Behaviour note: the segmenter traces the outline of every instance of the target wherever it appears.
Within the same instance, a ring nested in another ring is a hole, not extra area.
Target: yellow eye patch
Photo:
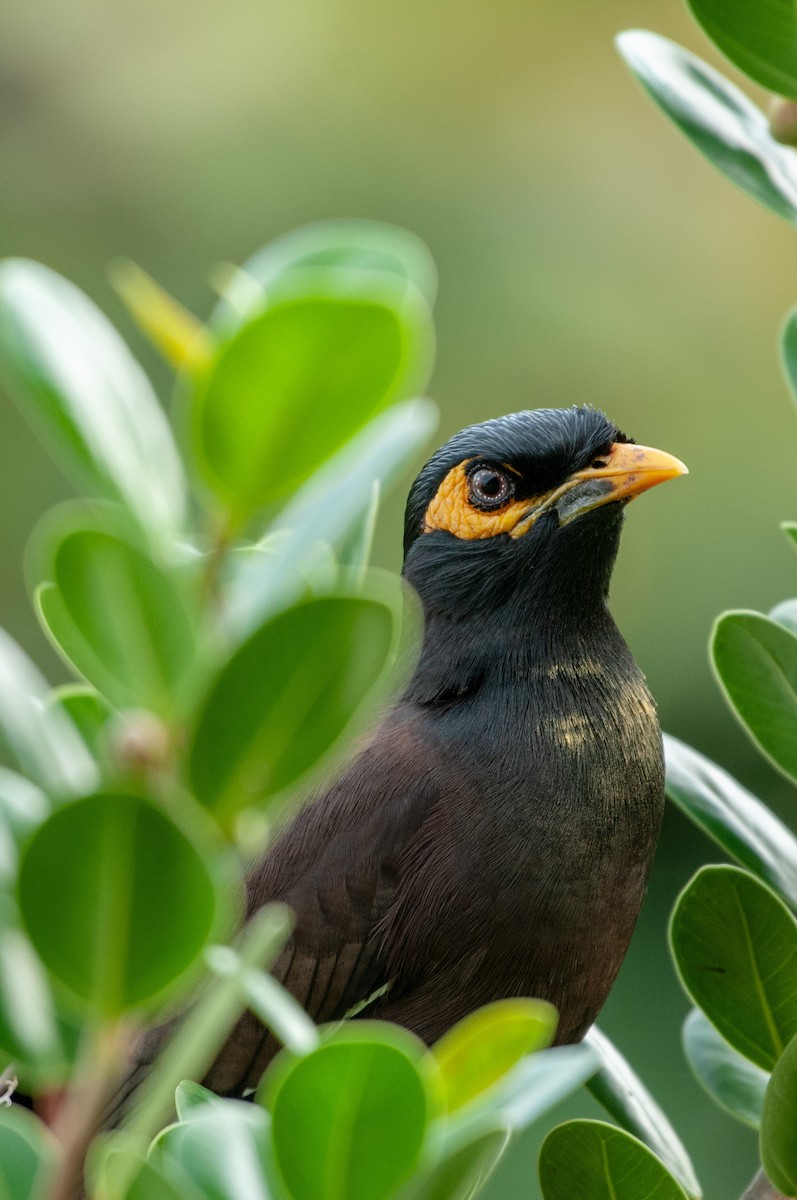
[[[490,511],[482,511],[470,503],[468,478],[466,472],[467,462],[458,465],[448,472],[439,487],[435,496],[427,508],[423,524],[423,533],[438,530],[446,531],[461,539],[471,540],[487,538],[503,533],[511,533],[520,520],[528,513],[532,502],[528,498],[521,500],[510,499],[503,507]]]

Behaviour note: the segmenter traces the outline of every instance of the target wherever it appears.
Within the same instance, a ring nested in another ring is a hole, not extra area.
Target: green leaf
[[[781,602],[774,607],[768,614],[769,619],[782,626],[793,634],[797,634],[797,599],[792,599]]]
[[[7,1111],[0,1108],[0,1200],[35,1200],[42,1195],[42,1188],[55,1164],[55,1142],[46,1126],[30,1112],[15,1106]]]
[[[203,854],[165,814],[138,796],[108,793],[85,797],[61,808],[36,831],[22,859],[19,882],[20,913],[33,943],[46,966],[78,997],[112,1017],[152,1000],[194,964],[208,940],[218,916],[214,881]]]
[[[219,348],[208,370],[199,378],[191,401],[193,438],[198,462],[208,482],[240,517],[294,489],[382,409],[423,389],[431,366],[433,334],[430,314],[420,294],[389,276],[329,272],[291,272],[291,288],[264,310],[254,315]]]
[[[54,998],[46,974],[29,941],[12,920],[0,919],[0,1048],[28,1075],[53,1082],[63,1077],[71,1056],[63,1040]]]
[[[716,621],[711,641],[711,656],[716,673],[729,704],[747,732],[772,763],[792,779],[797,777],[797,636],[761,614],[746,611],[725,613]]]
[[[556,1127],[549,1133],[542,1145],[539,1162],[539,1177],[544,1200],[684,1200],[684,1192],[655,1155],[641,1142],[627,1133],[603,1122],[587,1120],[572,1120]]]
[[[47,707],[48,685],[21,648],[0,628],[0,744],[5,744],[24,774],[50,794],[58,796],[74,794],[95,787],[98,781],[96,765],[71,722],[61,710]]]
[[[273,798],[315,766],[362,714],[382,682],[396,647],[399,615],[386,591],[383,598],[336,595],[308,599],[267,621],[244,643],[224,666],[205,699],[191,740],[189,769],[192,786],[197,797],[227,829],[244,807]]]
[[[12,258],[0,265],[0,357],[10,387],[33,427],[79,485],[100,495],[120,500],[156,545],[170,539],[182,525],[185,505],[185,486],[182,467],[165,417],[142,370],[106,318],[78,288],[40,264]]]
[[[771,1070],[791,1037],[797,1032],[797,922],[773,891],[745,871],[729,866],[702,867],[679,896],[670,922],[670,944],[677,969],[686,992],[734,1048],[765,1070]]]
[[[767,1176],[779,1191],[788,1196],[797,1196],[797,1140],[795,1136],[795,1114],[797,1110],[797,1039],[792,1039],[775,1067],[766,1090],[763,1108],[760,1139],[761,1160]]]
[[[301,1055],[315,1049],[319,1041],[318,1030],[314,1023],[294,997],[271,976],[255,969],[250,969],[243,974],[242,981],[247,1006],[275,1035],[291,1053]]]
[[[764,88],[777,94],[797,99],[797,12],[793,0],[688,0],[690,9],[708,36],[735,66]]]
[[[558,1016],[553,1006],[542,1000],[516,998],[498,1001],[483,1007],[461,1020],[436,1043],[431,1051],[440,1070],[447,1111],[454,1111],[488,1090],[510,1070],[524,1055],[549,1046],[555,1033]]]
[[[264,1151],[268,1144],[269,1116],[260,1106],[240,1102],[216,1100],[195,1110],[188,1121],[169,1127],[157,1137],[150,1152],[150,1162],[168,1177],[177,1169],[192,1183],[203,1200],[272,1200],[264,1166]]]
[[[781,333],[781,359],[785,375],[793,397],[797,402],[797,308],[793,308],[788,314]],[[797,545],[797,524],[785,522],[780,526],[793,544]],[[796,152],[790,147],[792,154]]]
[[[400,282],[411,282],[432,306],[434,302],[437,282],[434,262],[427,248],[416,236],[401,228],[373,221],[329,220],[308,225],[292,231],[270,242],[247,261],[241,271],[234,274],[229,288],[211,322],[213,329],[238,324],[240,311],[246,312],[252,306],[252,298],[268,294],[278,282],[296,270],[341,268],[349,274],[376,272],[393,276]]]
[[[243,558],[225,596],[225,608],[236,632],[249,631],[278,605],[296,599],[302,588],[302,568],[309,568],[319,556],[320,545],[341,546],[361,521],[373,493],[374,481],[379,481],[383,493],[394,485],[398,477],[416,458],[436,427],[438,416],[435,406],[425,399],[400,402],[375,418],[296,493],[270,528],[266,538],[274,551],[268,555]]]
[[[277,1164],[294,1200],[385,1200],[410,1176],[419,1159],[430,1108],[429,1088],[422,1068],[424,1047],[404,1031],[380,1022],[362,1021],[337,1028],[317,1049],[301,1058],[286,1061],[280,1056],[266,1074],[262,1088],[272,1115],[272,1137]]]
[[[197,660],[196,638],[187,605],[174,580],[128,540],[107,529],[75,526],[73,521],[48,521],[46,531],[38,537],[39,572],[47,581],[38,590],[36,600],[47,633],[64,659],[116,707],[141,706],[167,716],[172,715],[180,697],[180,689]]]
[[[765,1091],[769,1078],[768,1074],[742,1056],[725,1041],[702,1012],[694,1008],[684,1022],[682,1036],[685,1055],[693,1073],[715,1103],[743,1123],[757,1129],[760,1125]]]
[[[753,198],[792,224],[797,224],[797,165],[793,148],[781,145],[772,137],[766,117],[742,92],[709,65],[669,40],[647,31],[633,30],[621,34],[617,40],[619,52],[648,94],[693,144],[723,175]]]
[[[19,847],[49,814],[50,804],[44,793],[26,778],[4,768],[0,768],[0,886],[13,884],[17,873]]]
[[[468,1200],[475,1195],[494,1169],[509,1141],[509,1134],[502,1130],[494,1130],[476,1136],[473,1140],[442,1156],[431,1169],[417,1171],[410,1182],[399,1194],[399,1200]]]
[[[703,755],[671,736],[664,734],[667,795],[690,819],[730,855],[775,889],[792,908],[797,910],[797,840],[787,827],[763,804],[725,771]]]
[[[91,686],[79,684],[70,684],[53,689],[48,699],[48,706],[54,706],[63,710],[72,722],[88,749],[95,754],[104,728],[113,710],[106,700]]]
[[[612,1117],[627,1131],[644,1143],[661,1160],[689,1197],[697,1198],[701,1197],[701,1189],[689,1156],[667,1117],[623,1056],[612,1042],[593,1026],[584,1039],[597,1055],[600,1065],[598,1070],[586,1083],[587,1088]]]

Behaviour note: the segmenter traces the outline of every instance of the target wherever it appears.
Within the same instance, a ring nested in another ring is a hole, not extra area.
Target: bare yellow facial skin
[[[470,502],[467,469],[470,459],[452,468],[444,478],[426,511],[423,526],[423,533],[442,530],[464,540],[482,539],[504,534],[517,538],[528,532],[540,516],[561,501],[559,512],[560,525],[613,500],[628,500],[658,484],[688,472],[684,464],[668,453],[633,443],[614,443],[609,453],[589,467],[575,473],[561,485],[542,495],[509,500],[502,508],[483,511]],[[505,470],[516,475],[512,468],[505,466]]]

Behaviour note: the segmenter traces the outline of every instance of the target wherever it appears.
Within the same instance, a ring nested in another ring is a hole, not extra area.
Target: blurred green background
[[[305,221],[337,215],[379,218],[409,227],[428,242],[440,270],[438,363],[431,391],[444,413],[439,440],[468,423],[522,407],[593,402],[639,440],[674,452],[688,463],[692,475],[632,506],[615,580],[614,612],[659,702],[663,725],[728,766],[789,818],[794,798],[739,734],[710,676],[704,647],[712,619],[723,607],[769,608],[796,588],[797,563],[776,524],[797,514],[793,483],[797,428],[776,355],[776,329],[797,295],[797,235],[718,177],[665,122],[628,76],[613,48],[612,36],[624,27],[650,27],[718,62],[679,0],[404,1],[367,0],[28,0],[4,7],[0,62],[0,250],[37,258],[74,279],[118,321],[167,397],[169,377],[132,328],[104,278],[107,262],[122,253],[138,261],[202,316],[211,308],[208,267],[221,260],[240,261],[271,236]],[[679,1046],[679,1025],[686,1008],[665,952],[664,929],[674,895],[700,859],[719,857],[675,814],[669,814],[648,905],[602,1025],[635,1062],[690,1147],[709,1198],[737,1195],[754,1167],[755,1136],[720,1116],[685,1074]],[[1,622],[31,650],[56,682],[64,676],[37,629],[23,590],[21,559],[27,533],[46,506],[70,493],[5,398],[0,396]],[[537,1196],[533,1137],[514,1145],[489,1190],[492,1200]],[[383,513],[377,561],[398,567],[402,503],[397,498]],[[587,1100],[567,1108],[598,1114]]]

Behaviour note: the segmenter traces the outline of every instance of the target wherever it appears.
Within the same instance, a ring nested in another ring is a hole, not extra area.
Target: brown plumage
[[[596,1017],[620,966],[642,901],[663,810],[661,735],[650,694],[606,606],[607,593],[627,498],[685,469],[674,459],[632,444],[600,414],[587,408],[520,413],[462,431],[431,459],[414,484],[407,507],[404,572],[424,603],[425,633],[422,657],[406,692],[342,777],[296,816],[249,878],[248,911],[274,900],[286,901],[296,913],[296,929],[273,972],[318,1022],[334,1020],[382,988],[364,1014],[399,1022],[431,1043],[457,1020],[485,1002],[512,995],[542,996],[558,1007],[560,1043],[579,1039]],[[222,1094],[240,1095],[255,1086],[278,1045],[251,1014],[244,1015],[204,1081]],[[154,1032],[141,1044],[142,1063],[155,1052],[162,1034]]]

